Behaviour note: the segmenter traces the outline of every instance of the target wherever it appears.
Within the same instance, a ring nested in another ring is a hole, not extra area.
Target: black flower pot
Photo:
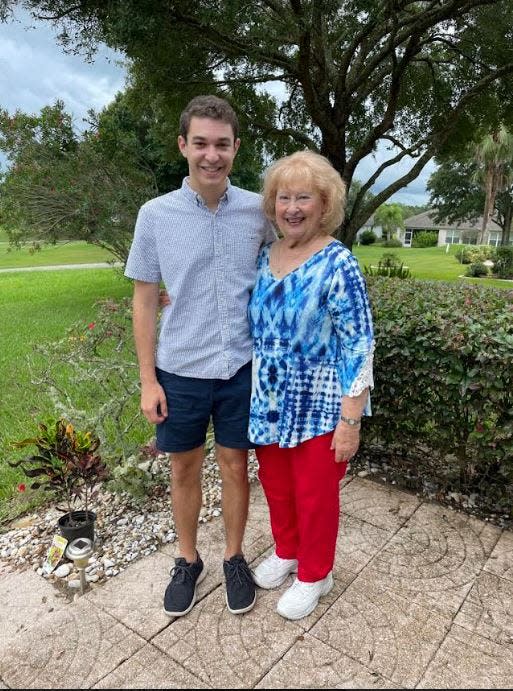
[[[62,536],[70,542],[75,539],[80,538],[89,538],[94,542],[94,530],[96,515],[93,511],[78,510],[65,514],[58,519],[58,527]],[[72,518],[74,525],[71,522],[70,517]]]

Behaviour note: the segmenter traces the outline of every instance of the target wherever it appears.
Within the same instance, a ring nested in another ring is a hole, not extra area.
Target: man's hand
[[[166,397],[163,389],[158,382],[143,384],[141,388],[141,410],[148,421],[153,424],[161,423],[168,417],[167,402]]]
[[[341,421],[340,421],[335,429],[330,448],[335,450],[335,462],[349,461],[356,453],[359,447],[360,441],[360,431],[359,427],[353,427]]]

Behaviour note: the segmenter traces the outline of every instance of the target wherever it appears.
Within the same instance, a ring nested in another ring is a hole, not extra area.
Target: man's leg
[[[229,380],[216,382],[214,389],[214,402],[212,415],[216,444],[216,454],[222,481],[222,505],[226,539],[223,567],[226,583],[226,599],[228,610],[234,614],[241,614],[252,609],[256,601],[256,589],[252,574],[242,552],[242,544],[248,514],[249,498],[249,483],[247,473],[247,450],[250,445],[247,437],[251,383],[251,362],[244,366]]]
[[[219,465],[222,482],[222,507],[226,538],[225,552],[224,559],[228,560],[236,554],[242,554],[242,543],[248,514],[249,500],[249,484],[247,472],[247,450],[229,448],[216,444],[216,457]]]
[[[171,571],[171,578],[164,596],[164,611],[170,616],[184,616],[191,610],[197,600],[197,587],[207,573],[196,548],[197,526],[202,500],[201,473],[204,456],[204,447],[211,410],[212,381],[183,377],[157,369],[157,379],[165,391],[169,416],[157,426],[157,448],[170,453],[171,491],[172,510],[178,539],[179,556],[175,558],[175,565]]]
[[[216,450],[222,481],[222,505],[226,537],[225,554],[223,564],[223,568],[226,584],[226,601],[228,609],[232,614],[241,614],[251,610],[256,602],[256,589],[252,574],[242,553],[242,543],[247,519],[249,502],[249,485],[247,473],[247,450],[231,448],[216,444]]]
[[[200,446],[190,451],[170,453],[171,475],[171,496],[173,517],[178,538],[179,555],[189,562],[195,562],[197,557],[196,547],[198,522],[202,501],[201,473],[204,456],[204,447]]]

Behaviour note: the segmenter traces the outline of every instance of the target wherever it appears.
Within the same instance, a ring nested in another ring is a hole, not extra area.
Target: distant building
[[[404,246],[409,247],[411,246],[414,233],[421,231],[436,231],[438,235],[438,246],[449,244],[477,244],[477,239],[482,223],[482,217],[473,222],[464,220],[460,223],[437,223],[433,220],[436,214],[434,210],[424,212],[405,219],[404,224],[404,230],[399,231],[398,236]],[[495,246],[501,245],[502,229],[494,221],[490,220],[484,240],[484,244]]]
[[[356,241],[358,241],[361,235],[364,231],[371,230],[373,231],[378,239],[381,239],[383,236],[382,227],[379,225],[375,225],[374,214],[372,214],[367,220],[359,229],[356,234]]]

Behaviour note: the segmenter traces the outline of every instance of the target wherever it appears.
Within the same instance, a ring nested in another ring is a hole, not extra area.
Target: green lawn
[[[477,282],[481,285],[513,289],[513,282],[494,279],[479,279],[462,277],[465,273],[468,266],[459,264],[454,255],[458,245],[449,246],[449,252],[446,254],[446,247],[437,247],[417,249],[413,248],[388,248],[374,245],[360,246],[354,245],[352,250],[359,262],[362,269],[366,265],[377,265],[380,258],[384,253],[392,253],[397,255],[404,265],[409,267],[414,278],[423,279],[451,281],[463,281],[473,283]]]
[[[16,506],[23,497],[17,495],[16,487],[19,482],[26,482],[26,478],[18,471],[9,467],[6,462],[9,457],[8,441],[26,436],[35,429],[37,418],[53,413],[53,408],[48,397],[31,382],[26,361],[35,344],[54,341],[60,338],[69,326],[80,320],[86,325],[94,315],[94,303],[105,296],[118,298],[131,294],[131,283],[116,269],[85,269],[47,272],[25,272],[0,274],[0,380],[3,384],[0,388],[0,514],[0,520],[7,515],[9,498]]]
[[[35,266],[90,263],[110,261],[114,257],[108,252],[98,247],[81,242],[60,243],[56,245],[44,245],[41,250],[30,253],[28,246],[18,249],[13,248],[0,236],[0,268],[19,268]]]

